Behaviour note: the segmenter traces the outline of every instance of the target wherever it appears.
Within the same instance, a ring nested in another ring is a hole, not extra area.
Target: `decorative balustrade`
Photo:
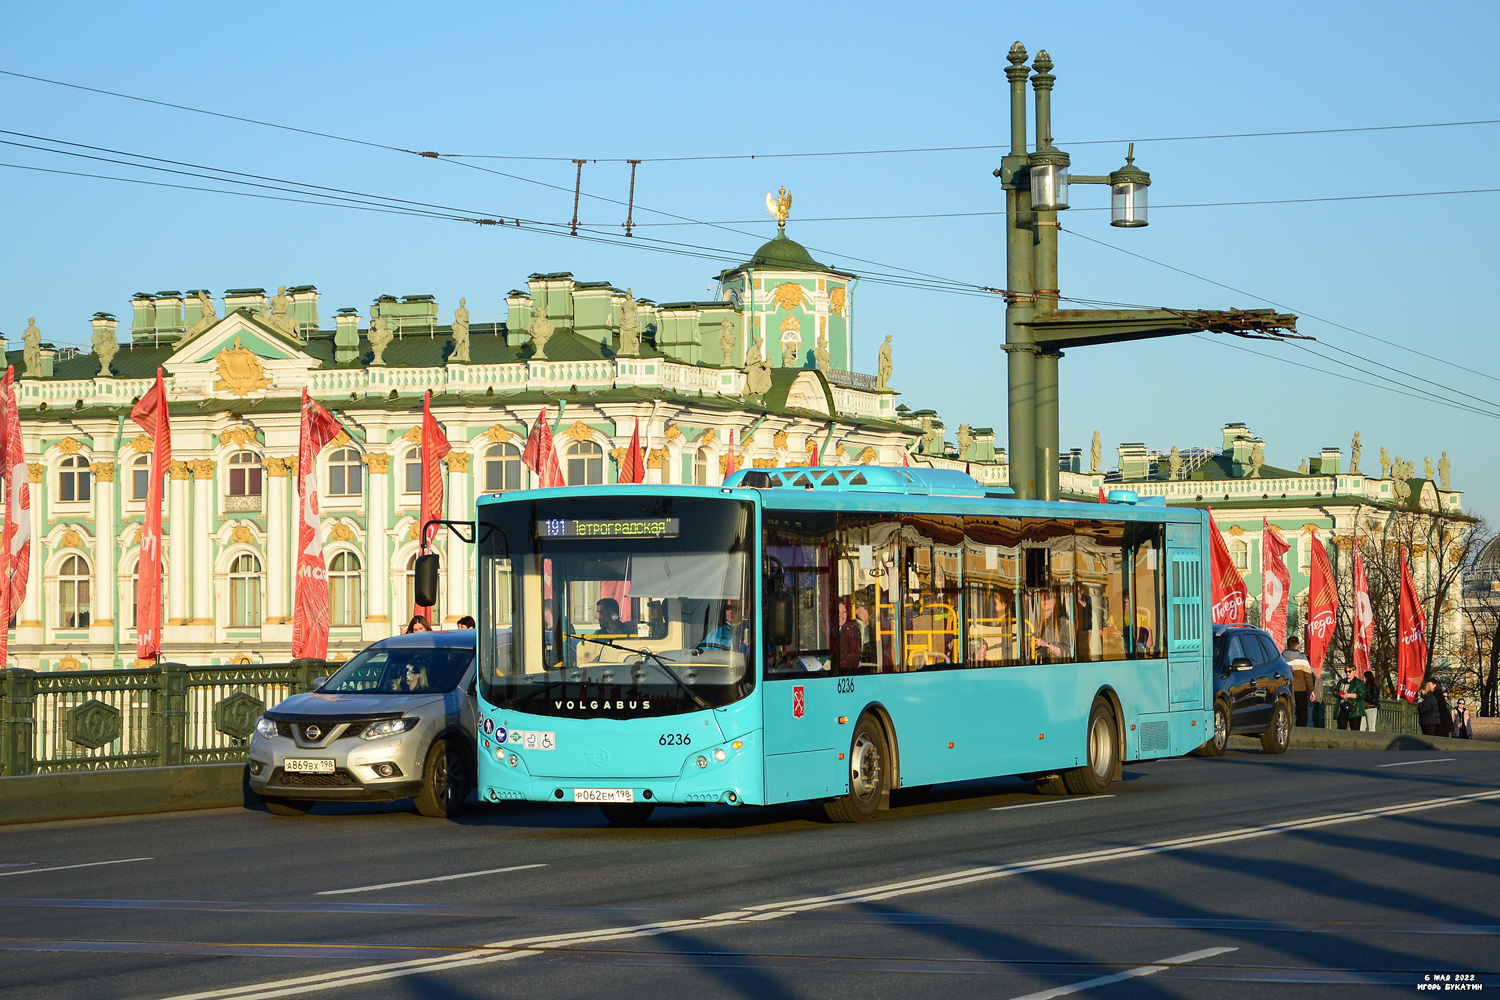
[[[20,669],[0,670],[0,776],[203,763],[244,762],[249,739],[260,713],[292,694],[309,691],[313,681],[333,668],[323,661],[305,660],[286,664],[252,664],[205,667],[172,664],[136,669],[42,672]]]

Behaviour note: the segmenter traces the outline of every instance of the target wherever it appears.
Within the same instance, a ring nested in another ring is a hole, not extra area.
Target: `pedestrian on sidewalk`
[[[1454,730],[1453,719],[1446,692],[1439,682],[1435,687],[1439,707],[1440,719],[1436,735],[1451,738]]]
[[[1294,697],[1296,725],[1300,727],[1307,727],[1309,723],[1309,707],[1310,697],[1315,685],[1311,661],[1299,647],[1299,638],[1293,634],[1287,638],[1287,647],[1283,652],[1283,658],[1293,670],[1292,685]]]
[[[1437,685],[1433,680],[1427,680],[1422,686],[1417,705],[1418,721],[1423,735],[1438,735],[1442,719],[1441,697],[1437,692]]]
[[[1377,728],[1377,721],[1379,706],[1379,684],[1373,671],[1369,671],[1364,676],[1365,689],[1364,702],[1365,714],[1360,727],[1361,731],[1375,732]]]
[[[1453,713],[1453,737],[1463,739],[1473,739],[1473,733],[1472,721],[1464,698],[1460,697],[1457,701]]]
[[[1339,701],[1337,718],[1338,730],[1357,730],[1364,711],[1364,683],[1360,678],[1353,664],[1349,664],[1346,669],[1346,675],[1338,689]]]

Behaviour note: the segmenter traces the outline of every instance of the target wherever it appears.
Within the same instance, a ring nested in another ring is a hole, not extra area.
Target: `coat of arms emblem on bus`
[[[804,686],[798,685],[793,687],[792,696],[792,713],[795,718],[803,718],[805,710],[805,705]]]

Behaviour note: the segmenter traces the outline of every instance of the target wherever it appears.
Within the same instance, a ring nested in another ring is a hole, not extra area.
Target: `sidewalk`
[[[1321,729],[1296,727],[1292,731],[1291,749],[1392,750],[1465,751],[1500,751],[1500,743],[1483,740],[1469,740],[1417,735]],[[1247,748],[1259,746],[1258,737],[1231,736],[1230,747]]]

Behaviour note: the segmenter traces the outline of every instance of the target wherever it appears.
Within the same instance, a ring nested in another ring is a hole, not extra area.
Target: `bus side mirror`
[[[792,595],[785,593],[765,594],[764,639],[768,646],[788,646],[793,640],[793,608]]]
[[[439,556],[435,553],[421,555],[415,560],[413,589],[414,597],[414,604],[419,607],[434,607],[437,601],[439,573]]]

